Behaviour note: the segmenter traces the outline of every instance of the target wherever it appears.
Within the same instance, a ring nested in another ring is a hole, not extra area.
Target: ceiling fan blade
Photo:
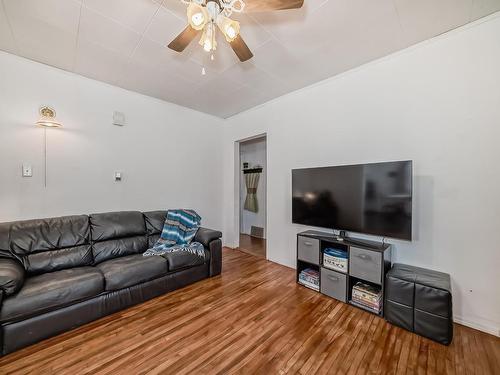
[[[182,52],[191,42],[197,35],[199,31],[198,31],[194,29],[189,25],[167,46],[171,49],[178,52]]]
[[[244,13],[255,12],[261,12],[277,10],[297,9],[303,7],[304,0],[246,0],[245,3]]]
[[[246,44],[243,39],[239,34],[232,42],[230,42],[231,47],[241,62],[244,62],[252,58],[253,54]]]

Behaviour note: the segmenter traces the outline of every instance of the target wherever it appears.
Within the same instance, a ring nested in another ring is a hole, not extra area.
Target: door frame
[[[267,133],[262,133],[255,135],[234,141],[234,157],[235,163],[234,168],[234,177],[235,179],[234,184],[235,188],[234,195],[235,203],[234,227],[237,231],[237,235],[235,240],[236,244],[236,248],[240,246],[241,222],[240,218],[241,214],[241,199],[240,195],[241,189],[241,174],[242,163],[240,149],[241,143],[262,138],[265,140],[265,159],[264,172],[266,181],[265,196],[265,228],[264,228],[266,244],[266,259],[268,259],[267,243],[268,233],[268,189],[268,138]]]

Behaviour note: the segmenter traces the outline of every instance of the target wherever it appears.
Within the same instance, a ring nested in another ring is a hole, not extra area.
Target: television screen
[[[391,162],[299,169],[292,170],[292,219],[294,223],[389,237],[410,240],[412,235],[412,161]]]

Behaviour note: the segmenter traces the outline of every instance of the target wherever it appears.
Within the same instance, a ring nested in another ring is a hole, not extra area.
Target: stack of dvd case
[[[359,305],[376,313],[380,313],[382,306],[382,294],[380,288],[367,284],[361,282],[357,282],[352,289],[352,302],[357,305]]]
[[[307,268],[303,270],[302,270],[299,275],[299,283],[314,290],[319,291],[319,273],[318,271],[311,268]]]

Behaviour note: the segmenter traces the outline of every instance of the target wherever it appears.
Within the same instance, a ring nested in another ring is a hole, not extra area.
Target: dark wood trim
[[[263,169],[264,168],[251,168],[247,169],[243,169],[243,173],[245,174],[254,173],[262,173]]]

